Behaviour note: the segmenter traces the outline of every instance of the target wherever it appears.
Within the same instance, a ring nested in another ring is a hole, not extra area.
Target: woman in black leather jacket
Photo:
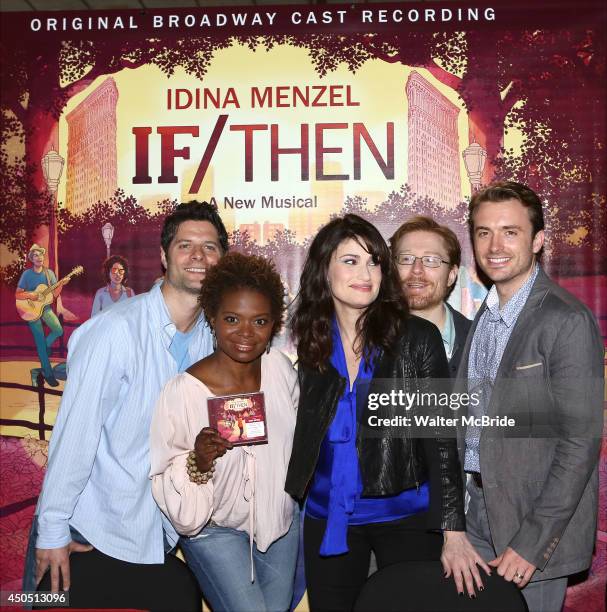
[[[398,277],[387,246],[377,229],[359,216],[349,214],[322,227],[312,243],[304,267],[291,325],[292,336],[297,343],[300,395],[297,423],[285,489],[298,500],[307,497],[304,530],[305,570],[311,610],[350,610],[368,574],[371,549],[375,552],[379,568],[401,561],[442,559],[445,576],[454,575],[459,593],[474,594],[473,580],[482,589],[476,562],[489,570],[466,539],[461,474],[454,438],[413,439],[405,427],[397,432],[367,427],[362,416],[369,392],[394,390],[412,391],[431,379],[448,379],[449,372],[441,336],[435,325],[407,313],[397,281]],[[406,414],[400,407],[391,414]]]

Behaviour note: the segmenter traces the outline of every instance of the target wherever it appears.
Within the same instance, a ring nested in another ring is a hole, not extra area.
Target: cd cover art
[[[268,443],[264,395],[263,391],[253,393],[219,396],[208,398],[207,403],[209,419],[209,425],[217,430],[220,435],[237,446],[242,445],[259,444]]]

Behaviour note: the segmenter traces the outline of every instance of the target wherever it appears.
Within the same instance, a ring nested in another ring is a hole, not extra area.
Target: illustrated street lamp
[[[58,276],[58,246],[56,216],[56,196],[60,179],[65,162],[64,158],[60,155],[55,150],[51,149],[42,158],[41,163],[43,174],[48,190],[52,197],[51,204],[49,228],[49,266]]]
[[[114,226],[109,222],[102,226],[101,232],[106,246],[107,255],[106,256],[108,259],[110,256],[110,249],[112,240],[114,233]]]
[[[43,173],[49,192],[53,194],[57,192],[59,182],[65,161],[63,157],[58,154],[55,150],[51,149],[45,155],[42,159],[42,167]]]
[[[482,176],[487,157],[487,153],[480,144],[473,142],[462,153],[466,169],[473,193],[480,188],[482,181]]]

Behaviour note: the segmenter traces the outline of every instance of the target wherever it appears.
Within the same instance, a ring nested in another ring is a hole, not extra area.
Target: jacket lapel
[[[520,351],[527,347],[528,340],[536,317],[540,316],[539,311],[546,296],[550,289],[552,282],[540,268],[529,296],[519,315],[506,345],[495,379],[497,383],[505,377],[512,371]],[[497,412],[496,405],[496,394],[493,393],[487,410],[488,416],[495,416]]]
[[[482,314],[486,308],[486,298],[485,298],[474,319],[463,348],[463,354],[456,375],[456,388],[462,391],[462,383],[466,383],[468,376],[468,370],[469,356],[472,340],[478,325],[478,323]]]

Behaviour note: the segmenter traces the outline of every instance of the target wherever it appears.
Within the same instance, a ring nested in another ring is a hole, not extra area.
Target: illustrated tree
[[[243,254],[252,255],[260,255],[260,247],[253,239],[247,231],[242,231],[239,229],[235,229],[234,231],[229,233],[228,238],[230,249]]]
[[[161,273],[159,257],[160,232],[164,218],[177,204],[176,200],[166,199],[158,202],[153,212],[139,205],[135,197],[127,195],[119,188],[108,201],[98,202],[84,213],[75,215],[65,208],[60,208],[57,215],[59,238],[62,249],[62,267],[67,271],[81,264],[87,273],[74,279],[70,283],[71,291],[92,297],[96,289],[108,281],[101,274],[102,263],[106,256],[106,246],[102,239],[100,229],[104,223],[109,222],[114,226],[115,230],[110,253],[125,256],[129,263],[129,278],[128,283],[137,293],[148,290],[154,281]]]
[[[606,119],[604,110],[606,102],[604,83],[605,75],[605,37],[591,31],[529,32],[525,41],[530,50],[542,48],[541,61],[522,76],[526,94],[522,104],[516,106],[507,117],[505,129],[519,129],[524,136],[520,151],[503,150],[496,164],[497,177],[513,177],[530,185],[540,193],[548,205],[545,210],[548,233],[547,253],[557,273],[569,274],[578,269],[605,273],[606,223],[607,206],[606,197],[605,152]]]
[[[394,33],[358,33],[343,37],[327,35],[277,36],[265,40],[267,46],[289,43],[307,48],[318,73],[322,76],[344,64],[353,72],[372,59],[427,69],[436,79],[459,94],[467,110],[471,134],[487,151],[487,163],[483,179],[486,184],[495,179],[513,179],[530,184],[548,204],[546,211],[551,230],[547,253],[553,266],[556,254],[565,252],[569,245],[577,250],[579,264],[595,272],[606,269],[604,261],[597,269],[597,253],[605,253],[605,200],[607,189],[604,161],[606,127],[605,122],[605,38],[599,26],[595,31],[573,25],[569,29],[541,30],[493,31],[477,28],[465,32],[436,33],[411,30]],[[520,150],[504,150],[504,135],[515,128],[520,134]],[[566,258],[559,258],[559,266],[567,266]]]
[[[369,210],[365,199],[358,196],[346,198],[343,213],[359,214],[381,229],[385,239],[389,239],[399,226],[406,220],[418,215],[428,216],[434,219],[440,224],[449,226],[456,234],[462,247],[462,261],[467,264],[472,261],[472,254],[466,221],[467,213],[467,204],[462,201],[454,208],[447,208],[430,198],[414,193],[409,185],[402,185],[398,192],[394,191],[389,194],[387,198],[373,209]]]
[[[48,41],[35,49],[28,45],[13,45],[4,36],[0,44],[0,52],[5,59],[1,67],[2,73],[0,132],[3,149],[0,158],[2,227],[0,239],[13,252],[25,252],[27,241],[45,241],[48,230],[48,196],[40,162],[43,156],[57,140],[59,118],[70,98],[85,90],[98,76],[113,74],[124,69],[134,69],[149,64],[157,66],[165,75],[171,76],[179,66],[190,74],[202,79],[216,50],[229,46],[231,41],[224,38],[201,37],[173,38],[133,38],[117,41],[111,37],[88,40]],[[5,280],[14,278],[14,265],[2,271]]]

